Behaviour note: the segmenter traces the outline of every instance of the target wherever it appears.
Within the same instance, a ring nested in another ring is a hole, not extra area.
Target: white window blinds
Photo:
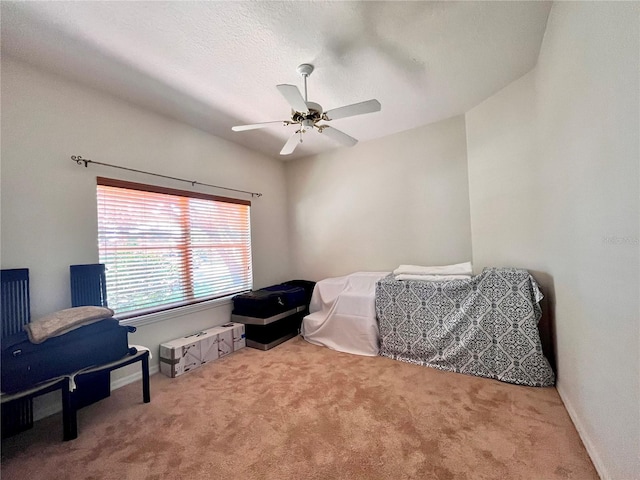
[[[100,262],[106,264],[107,298],[109,307],[115,310],[120,319],[224,296],[252,289],[252,275],[250,229],[250,202],[246,201],[114,180],[99,177],[97,189],[98,213],[98,238]]]

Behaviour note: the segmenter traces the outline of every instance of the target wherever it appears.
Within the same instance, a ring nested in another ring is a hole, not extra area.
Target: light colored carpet
[[[361,357],[317,347],[297,337],[267,352],[246,348],[173,380],[159,373],[151,378],[151,404],[143,404],[140,383],[132,384],[113,392],[111,397],[78,412],[79,439],[62,443],[61,418],[58,414],[36,423],[34,429],[2,442],[2,479],[263,479],[267,480],[310,479],[593,479],[599,478],[555,389],[525,387],[407,364],[382,357]]]

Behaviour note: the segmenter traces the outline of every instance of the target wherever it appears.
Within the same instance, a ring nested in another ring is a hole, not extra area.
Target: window
[[[246,201],[97,177],[99,259],[106,265],[107,293],[108,304],[121,319],[221,297],[252,289],[252,273],[250,231],[250,202]]]

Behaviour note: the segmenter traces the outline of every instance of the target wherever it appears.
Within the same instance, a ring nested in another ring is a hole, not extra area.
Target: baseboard
[[[62,405],[59,392],[52,392],[41,397],[34,399],[34,410],[33,417],[34,421],[37,421],[58,413],[62,411]],[[142,379],[142,371],[138,371],[128,376],[119,378],[111,383],[111,391],[113,391]],[[149,365],[149,372],[150,376],[159,373],[159,365]]]
[[[562,385],[557,382],[556,388],[561,399],[588,453],[601,480],[612,480],[612,476],[608,474],[607,470],[598,453],[591,439],[587,433],[580,418],[577,414],[567,395],[563,391]]]
[[[33,420],[38,421],[52,415],[59,413],[62,409],[62,404],[60,399],[59,390],[38,398],[34,399],[33,412]],[[36,403],[41,398],[43,402]],[[54,393],[56,397],[53,397]]]
[[[124,386],[135,382],[142,379],[142,371],[138,371],[130,375],[123,377],[111,382],[111,390],[113,391]],[[158,364],[154,365],[149,365],[149,372],[150,376],[159,373],[159,365]]]

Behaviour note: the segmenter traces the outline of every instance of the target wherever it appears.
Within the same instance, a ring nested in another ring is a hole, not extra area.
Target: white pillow
[[[441,266],[428,266],[406,265],[401,265],[394,271],[394,275],[404,274],[427,275],[472,275],[472,266],[471,262],[466,262],[457,264]]]

